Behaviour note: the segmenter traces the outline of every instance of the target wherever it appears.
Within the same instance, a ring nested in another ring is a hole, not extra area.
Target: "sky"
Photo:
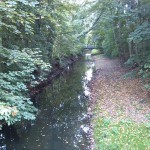
[[[77,3],[81,4],[87,0],[76,0]]]
[[[92,0],[71,0],[69,1],[75,2],[79,4],[81,4],[87,1],[94,1]]]

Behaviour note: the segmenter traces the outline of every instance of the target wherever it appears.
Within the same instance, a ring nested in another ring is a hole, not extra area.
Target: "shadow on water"
[[[90,131],[89,124],[90,118],[87,114],[88,99],[89,91],[87,84],[91,79],[92,75],[92,62],[81,61],[76,63],[73,67],[68,67],[68,71],[65,71],[61,76],[54,80],[52,84],[46,87],[41,93],[37,95],[35,99],[36,103],[36,106],[39,110],[38,115],[36,120],[31,122],[26,123],[22,123],[22,126],[7,127],[5,126],[0,134],[0,150],[90,150],[90,141],[88,136]]]

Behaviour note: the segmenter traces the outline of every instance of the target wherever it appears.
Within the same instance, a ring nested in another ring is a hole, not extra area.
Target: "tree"
[[[88,31],[83,32],[81,36],[89,33],[92,34],[92,40],[96,37],[101,37],[99,41],[98,45],[102,45],[102,46],[104,50],[105,54],[111,57],[118,56],[125,62],[132,67],[136,65],[135,64],[141,68],[140,74],[147,78],[147,84],[148,82],[147,88],[149,84],[149,83],[148,79],[150,75],[150,64],[149,60],[150,54],[150,44],[149,46],[150,38],[150,12],[149,8],[150,6],[150,2],[147,0],[138,0],[140,1],[134,0],[104,0],[95,0],[87,12],[90,14],[94,21],[92,23],[89,23],[89,29],[86,30]]]
[[[34,87],[42,81],[46,79],[47,75],[51,68],[50,63],[57,57],[60,61],[62,57],[68,57],[72,55],[76,55],[81,52],[81,48],[82,44],[80,44],[77,38],[83,27],[79,26],[79,17],[75,15],[76,10],[79,10],[79,6],[65,1],[62,2],[58,0],[53,1],[49,0],[47,1],[35,0],[31,1],[27,0],[6,0],[0,2],[0,37],[1,41],[0,52],[0,115],[0,124],[7,123],[8,125],[13,124],[24,119],[30,120],[35,119],[37,110],[34,106],[30,98],[29,91],[29,87]]]

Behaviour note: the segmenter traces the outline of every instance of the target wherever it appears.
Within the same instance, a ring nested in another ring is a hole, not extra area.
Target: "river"
[[[90,142],[89,137],[90,127],[89,129],[90,122],[89,115],[87,115],[88,104],[89,98],[89,90],[87,84],[91,80],[92,74],[92,68],[93,63],[84,61],[85,60],[81,60],[77,62],[72,66],[68,66],[64,72],[60,76],[53,80],[51,84],[49,85],[41,92],[35,97],[35,104],[39,111],[38,112],[37,119],[34,121],[22,122],[22,125],[17,125],[10,127],[4,127],[0,135],[0,150],[90,150]]]

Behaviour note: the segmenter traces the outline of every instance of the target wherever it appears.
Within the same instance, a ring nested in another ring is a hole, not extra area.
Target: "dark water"
[[[35,99],[36,103],[36,106],[39,110],[39,112],[36,120],[31,122],[22,123],[22,126],[4,127],[2,132],[0,134],[0,150],[90,150],[90,145],[88,137],[89,127],[89,116],[87,115],[88,95],[89,93],[87,85],[88,82],[91,78],[92,73],[92,69],[90,68],[92,64],[88,62],[81,61],[76,63],[73,67],[68,67],[68,71],[65,71],[61,76],[54,80],[52,84],[45,88],[41,93],[37,95]]]

